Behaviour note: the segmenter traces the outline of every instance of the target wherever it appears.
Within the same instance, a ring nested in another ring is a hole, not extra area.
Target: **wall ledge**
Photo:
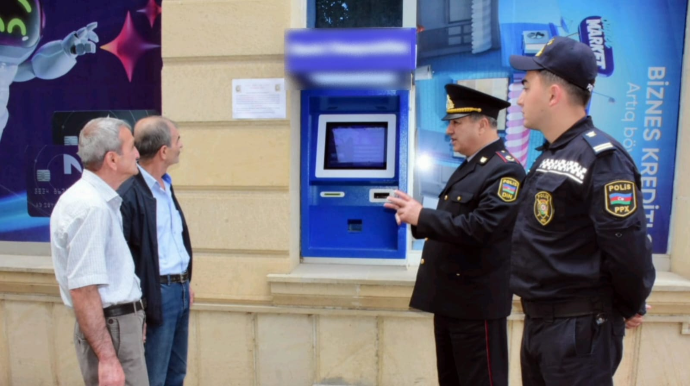
[[[378,312],[391,311],[409,312],[409,302],[416,277],[417,267],[319,264],[299,264],[290,274],[268,274],[267,279],[272,296],[248,299],[227,298],[223,296],[198,297],[199,306],[205,304],[209,307],[241,306],[298,307],[310,309],[371,310]],[[59,289],[55,277],[50,256],[14,255],[0,255],[0,294],[14,294],[59,295]],[[649,318],[660,316],[677,316],[679,321],[690,322],[690,279],[671,272],[657,272],[657,278],[654,289],[648,301],[653,308],[649,313]],[[514,317],[521,317],[522,313],[519,299],[515,296],[513,311]]]
[[[288,274],[271,274],[267,277],[273,299],[273,305],[323,308],[409,310],[409,301],[416,278],[417,267],[350,265],[319,264],[301,264]],[[653,307],[649,314],[649,319],[658,316],[679,316],[678,321],[690,320],[690,280],[672,272],[658,272],[654,289],[648,301]],[[514,297],[513,315],[522,315],[522,309],[518,297]]]
[[[54,274],[53,264],[51,256],[31,255],[12,255],[0,254],[0,272],[18,272],[29,273]]]
[[[0,293],[16,293],[29,294],[52,295],[59,295],[59,288],[54,273],[51,256],[19,255],[0,255]]]

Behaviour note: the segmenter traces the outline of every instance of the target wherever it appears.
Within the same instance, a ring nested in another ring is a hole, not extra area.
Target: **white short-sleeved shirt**
[[[136,275],[132,256],[123,235],[120,208],[122,200],[115,190],[94,173],[84,169],[82,177],[60,197],[52,213],[50,223],[51,247],[53,263],[63,302],[69,307],[73,306],[70,290],[97,284],[104,308],[112,305],[136,301],[142,297],[139,280]]]

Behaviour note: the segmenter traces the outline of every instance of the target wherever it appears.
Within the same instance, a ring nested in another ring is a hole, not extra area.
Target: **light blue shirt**
[[[167,173],[162,176],[164,183],[164,188],[160,186],[159,182],[144,169],[139,165],[139,169],[142,174],[156,201],[156,218],[160,275],[180,274],[186,271],[190,260],[190,257],[184,245],[182,234],[183,230],[181,217],[179,212],[175,207],[171,191],[171,178]]]

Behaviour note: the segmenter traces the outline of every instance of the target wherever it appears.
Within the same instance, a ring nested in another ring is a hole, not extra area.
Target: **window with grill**
[[[308,11],[308,27],[315,28],[360,28],[383,27],[403,27],[403,0],[310,0]]]

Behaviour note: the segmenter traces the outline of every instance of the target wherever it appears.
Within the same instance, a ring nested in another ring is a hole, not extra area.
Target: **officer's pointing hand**
[[[418,222],[422,207],[421,203],[420,203],[402,191],[396,190],[393,197],[392,195],[388,197],[388,202],[384,204],[384,207],[391,209],[396,210],[396,220],[398,223],[403,222],[416,226]]]

